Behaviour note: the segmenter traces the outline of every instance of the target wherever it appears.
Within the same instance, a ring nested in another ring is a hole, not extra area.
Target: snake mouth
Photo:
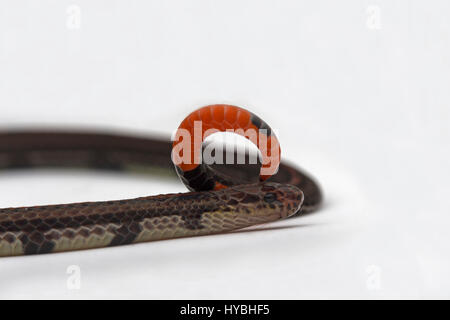
[[[280,214],[282,218],[286,218],[292,216],[297,213],[301,209],[304,199],[304,195],[302,191],[298,187],[291,185],[285,184],[287,185],[282,185],[278,186],[278,191],[282,194],[283,204],[283,209]]]

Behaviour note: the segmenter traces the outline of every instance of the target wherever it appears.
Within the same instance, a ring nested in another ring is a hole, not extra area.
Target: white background
[[[210,103],[228,103],[243,106],[259,115],[278,131],[284,157],[305,168],[321,182],[325,195],[324,207],[317,213],[263,227],[260,231],[156,242],[113,248],[0,260],[0,298],[415,298],[450,298],[449,108],[450,96],[450,1],[389,0],[253,1],[212,1],[47,0],[33,1],[0,0],[0,128],[50,125],[105,128],[146,134],[161,133],[170,134],[191,110]],[[0,207],[92,200],[110,200],[186,190],[181,183],[89,172],[27,171],[0,174]],[[81,288],[67,287],[67,268],[72,265],[80,267]]]

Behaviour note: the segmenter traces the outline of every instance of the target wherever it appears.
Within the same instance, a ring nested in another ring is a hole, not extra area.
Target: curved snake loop
[[[220,233],[269,222],[315,210],[321,202],[322,194],[316,182],[305,173],[279,160],[273,160],[278,171],[272,175],[263,173],[264,168],[274,164],[263,158],[263,165],[238,164],[214,165],[179,163],[174,168],[170,159],[171,151],[178,143],[159,138],[140,137],[94,132],[43,131],[10,131],[0,133],[0,169],[16,169],[42,167],[76,167],[117,170],[125,172],[163,170],[171,174],[176,173],[192,192],[142,197],[135,199],[0,209],[0,256],[49,253],[120,245],[148,241]],[[179,127],[193,133],[193,122],[201,120],[205,130],[213,128],[222,131],[229,129],[252,129],[264,134],[269,146],[278,146],[278,141],[269,126],[255,115],[244,109],[227,105],[215,105],[202,108],[190,114]],[[195,160],[195,151],[191,149],[190,160]],[[260,170],[259,181],[254,181],[258,170]]]

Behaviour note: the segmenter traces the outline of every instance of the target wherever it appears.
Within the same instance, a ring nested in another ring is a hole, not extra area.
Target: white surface
[[[325,206],[319,213],[266,226],[269,230],[141,244],[116,248],[0,260],[0,298],[450,298],[449,126],[450,82],[450,1],[407,1],[337,1],[127,1],[123,0],[27,1],[0,0],[0,127],[62,124],[170,134],[186,114],[196,107],[212,103],[231,103],[249,108],[278,130],[284,157],[302,166],[318,178],[325,192]],[[0,174],[0,207],[8,206],[122,198],[184,190],[182,184],[95,173],[25,172]],[[66,269],[73,264],[81,268],[81,288],[68,289]],[[25,189],[28,197],[17,195]]]

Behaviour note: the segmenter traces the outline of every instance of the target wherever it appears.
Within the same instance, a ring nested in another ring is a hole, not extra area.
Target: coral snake
[[[182,237],[222,233],[250,226],[274,221],[314,210],[319,206],[322,196],[317,183],[305,173],[279,160],[279,147],[277,138],[269,126],[257,116],[245,109],[229,105],[210,105],[192,112],[181,124],[173,142],[164,139],[130,136],[96,132],[42,131],[0,131],[0,169],[16,169],[40,167],[78,167],[127,171],[161,169],[171,174],[176,173],[191,192],[151,196],[125,200],[92,202],[0,209],[0,256],[37,254],[95,248]],[[202,142],[210,133],[231,130],[248,138],[251,133],[256,133],[253,141],[262,152],[262,160],[256,165],[247,163],[241,164],[209,165],[201,161]],[[188,134],[201,134],[200,140],[196,142],[184,140]]]

